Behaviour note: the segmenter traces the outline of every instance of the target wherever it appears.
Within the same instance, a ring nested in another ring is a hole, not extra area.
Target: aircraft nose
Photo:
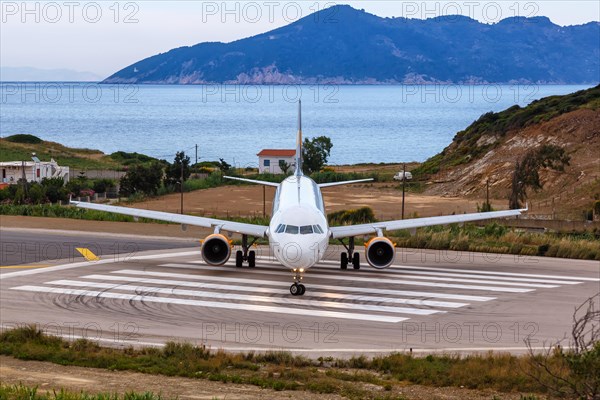
[[[315,263],[315,258],[312,252],[312,246],[301,243],[297,240],[280,238],[274,246],[275,256],[284,266],[294,269],[301,268],[308,268]]]

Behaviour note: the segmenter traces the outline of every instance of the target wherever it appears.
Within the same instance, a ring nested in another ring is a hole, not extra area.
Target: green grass
[[[472,224],[444,226],[437,226],[418,229],[414,236],[405,231],[393,232],[391,238],[400,248],[411,248],[445,250],[466,251],[505,254],[511,254],[523,256],[540,256],[577,259],[600,260],[600,233],[569,234],[551,233],[533,233],[514,230],[505,227],[497,223],[491,223],[483,227],[480,227]]]
[[[130,216],[116,214],[100,211],[49,204],[33,205],[22,205],[0,204],[0,215],[28,216],[39,217],[67,218],[71,219],[118,222],[134,222],[134,218]],[[143,218],[139,218],[139,222],[161,222]]]
[[[43,140],[39,142],[30,138],[23,140],[19,139],[15,142],[12,136],[0,140],[0,161],[30,161],[32,152],[36,153],[37,157],[44,161],[49,161],[52,157],[56,160],[58,164],[77,169],[98,169],[119,170],[126,166],[136,163],[150,162],[156,160],[151,157],[136,153],[115,152],[109,156],[98,150],[73,148],[57,143]]]
[[[169,342],[162,349],[154,348],[128,349],[105,348],[84,339],[68,342],[61,338],[49,336],[31,326],[4,331],[0,336],[0,354],[26,360],[46,361],[62,365],[69,365],[116,370],[127,370],[150,374],[174,376],[231,383],[243,383],[276,390],[302,390],[318,393],[334,393],[353,399],[386,399],[399,398],[392,393],[395,385],[416,384],[438,387],[450,386],[474,389],[491,389],[503,392],[546,393],[547,387],[534,378],[530,356],[518,356],[490,353],[483,355],[460,356],[456,355],[431,355],[421,358],[406,354],[395,353],[370,359],[364,356],[344,360],[328,358],[326,365],[324,359],[312,360],[283,351],[260,353],[226,353],[192,345]],[[557,353],[549,359],[550,367],[560,371],[565,378],[572,378],[568,369],[563,368],[568,356]],[[590,352],[589,357],[600,357],[600,343],[596,351]],[[381,388],[374,391],[366,388],[366,383]]]
[[[150,392],[140,393],[128,392],[122,395],[106,393],[94,394],[88,394],[83,392],[77,393],[67,391],[63,389],[59,390],[40,392],[37,387],[29,387],[21,384],[17,385],[12,385],[0,384],[0,399],[3,400],[165,400],[161,395],[156,395]]]

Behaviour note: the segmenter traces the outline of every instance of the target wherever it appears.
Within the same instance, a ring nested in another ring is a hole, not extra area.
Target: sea
[[[302,128],[304,137],[328,136],[333,144],[329,160],[330,165],[423,161],[439,152],[451,142],[456,133],[466,128],[483,114],[492,111],[497,112],[515,105],[524,106],[542,97],[572,93],[592,86],[556,85],[395,85],[391,86],[283,85],[269,86],[241,85],[106,85],[82,82],[1,82],[0,87],[0,137],[24,133],[73,147],[98,149],[106,153],[118,151],[136,152],[171,161],[177,151],[185,151],[193,161],[209,161],[222,159],[238,167],[257,167],[257,153],[263,149],[291,149],[295,147],[297,127],[298,101],[302,100]]]

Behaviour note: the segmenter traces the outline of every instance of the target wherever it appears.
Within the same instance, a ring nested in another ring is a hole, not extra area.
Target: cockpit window
[[[302,235],[308,234],[312,234],[313,232],[313,226],[309,225],[305,226],[301,226],[300,229],[300,234],[304,234]]]
[[[283,224],[279,224],[278,227],[277,227],[275,232],[278,233],[283,233],[285,230],[285,225]]]
[[[322,233],[320,234],[324,233],[324,232],[320,225],[313,225],[313,229],[315,233]]]
[[[285,228],[285,233],[292,234],[298,234],[299,232],[299,228],[298,226],[288,225]]]

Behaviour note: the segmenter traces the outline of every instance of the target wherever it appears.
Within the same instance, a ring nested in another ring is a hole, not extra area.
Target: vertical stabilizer
[[[295,176],[299,176],[303,175],[302,162],[302,144],[303,140],[302,135],[302,126],[301,105],[301,101],[299,101],[298,106],[298,128],[296,148],[296,165]]]

